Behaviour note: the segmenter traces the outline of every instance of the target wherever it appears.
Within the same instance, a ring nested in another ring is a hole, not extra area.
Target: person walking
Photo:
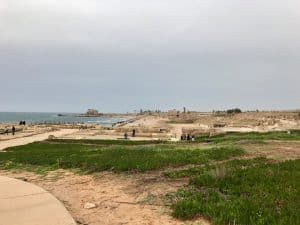
[[[15,134],[16,129],[13,125],[12,130],[12,135],[16,135]]]
[[[190,141],[191,139],[191,137],[189,133],[187,136],[187,140]]]

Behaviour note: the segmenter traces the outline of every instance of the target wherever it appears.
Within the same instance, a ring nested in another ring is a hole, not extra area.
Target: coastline
[[[5,125],[5,124],[12,125],[19,125],[20,121],[24,121],[28,124],[35,125],[41,125],[45,124],[52,125],[60,125],[69,124],[74,125],[91,124],[95,124],[105,126],[112,126],[118,122],[127,120],[132,118],[132,116],[120,114],[104,114],[100,116],[86,116],[82,114],[82,116],[74,116],[77,114],[71,113],[65,114],[55,113],[42,113],[34,112],[30,113],[28,112],[24,113],[18,112],[0,112],[0,124]]]

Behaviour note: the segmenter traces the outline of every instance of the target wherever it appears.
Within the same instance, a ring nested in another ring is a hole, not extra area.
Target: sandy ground
[[[138,119],[131,123],[125,124],[124,127],[159,127],[167,125],[165,123],[169,120],[166,118],[157,116],[153,116],[149,115],[151,116],[144,116],[139,119]]]
[[[103,140],[113,140],[124,139],[124,135],[111,133],[112,134],[106,133],[108,134],[99,134],[99,131],[95,130],[94,131],[90,130],[81,130],[73,133],[67,134],[60,138],[67,139],[84,139]],[[128,138],[131,140],[152,140],[155,138],[149,137],[135,137],[133,138],[129,136]]]
[[[64,129],[60,130],[51,132],[47,132],[40,134],[33,135],[26,137],[21,137],[3,141],[0,141],[0,150],[2,150],[6,148],[16,146],[28,144],[33,142],[45,140],[51,135],[55,136],[56,137],[62,137],[65,135],[67,135],[73,133],[77,131],[77,129]]]
[[[197,135],[200,134],[212,134],[236,131],[234,132],[260,132],[285,130],[296,129],[300,129],[300,117],[298,113],[280,112],[251,112],[249,113],[243,113],[230,116],[216,116],[212,114],[190,113],[182,113],[177,116],[167,114],[147,115],[140,118],[131,123],[124,125],[120,125],[124,128],[150,129],[160,128],[168,131],[168,133],[165,137],[161,136],[162,139],[175,139],[179,140],[182,133],[188,134],[188,133]],[[155,138],[156,136],[160,137],[159,132],[152,132],[150,137]],[[216,124],[224,124],[224,127],[215,127]]]

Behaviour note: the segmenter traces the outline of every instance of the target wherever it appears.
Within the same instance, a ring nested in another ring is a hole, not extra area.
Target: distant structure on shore
[[[99,115],[99,114],[98,110],[94,109],[88,109],[86,113],[88,115]]]
[[[99,111],[95,109],[88,109],[86,113],[82,114],[78,114],[74,116],[79,117],[100,117],[104,115],[103,113],[99,113]]]

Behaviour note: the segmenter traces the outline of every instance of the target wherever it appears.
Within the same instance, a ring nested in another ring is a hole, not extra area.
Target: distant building
[[[94,109],[88,109],[86,113],[88,115],[98,115],[99,114],[98,110]]]

